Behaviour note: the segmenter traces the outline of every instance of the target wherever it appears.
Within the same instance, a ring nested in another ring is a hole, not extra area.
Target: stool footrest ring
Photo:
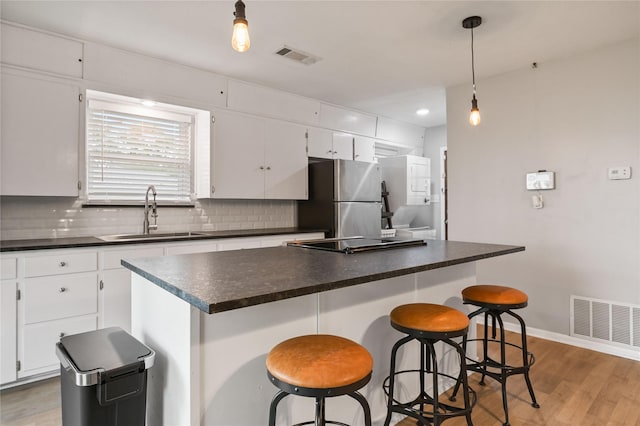
[[[432,422],[434,418],[434,410],[426,411],[413,407],[417,405],[433,405],[434,398],[425,393],[419,395],[411,401],[403,402],[397,400],[389,395],[389,387],[390,375],[383,380],[383,391],[386,397],[391,399],[393,404],[391,408],[393,412],[403,414],[414,418],[418,420],[425,420]],[[452,405],[438,400],[438,416],[442,419],[452,417],[456,417],[471,411],[477,402],[477,396],[475,391],[469,387],[469,401],[470,405],[468,408]],[[421,373],[421,370],[401,370],[394,373],[395,376],[411,373]],[[438,377],[450,378],[454,384],[460,379],[444,373],[437,373]]]

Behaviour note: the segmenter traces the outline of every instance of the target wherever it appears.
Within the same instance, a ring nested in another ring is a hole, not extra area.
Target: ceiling
[[[139,52],[332,103],[428,127],[444,124],[446,120],[445,87],[471,83],[470,32],[461,27],[461,20],[472,15],[482,16],[483,24],[474,30],[476,78],[480,100],[483,78],[569,55],[640,36],[640,1],[320,1],[286,1],[244,0],[251,38],[251,50],[238,54],[230,46],[234,0],[223,1],[13,1],[1,0],[0,15],[2,19]],[[321,57],[314,65],[303,65],[273,54],[284,45]],[[418,117],[414,112],[419,108],[429,108],[427,117]]]

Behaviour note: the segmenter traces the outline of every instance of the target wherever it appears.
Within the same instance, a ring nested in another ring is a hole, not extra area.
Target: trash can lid
[[[79,371],[85,372],[98,369],[108,371],[129,365],[139,363],[146,357],[152,355],[153,351],[123,330],[117,326],[93,331],[61,337],[60,343]]]

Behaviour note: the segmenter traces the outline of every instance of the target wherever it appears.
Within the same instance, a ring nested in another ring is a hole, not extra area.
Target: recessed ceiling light
[[[145,106],[148,107],[152,107],[156,105],[157,104],[153,101],[149,100],[144,100],[140,103]]]
[[[425,108],[421,108],[416,111],[416,114],[421,116],[425,116],[429,114],[429,110]]]

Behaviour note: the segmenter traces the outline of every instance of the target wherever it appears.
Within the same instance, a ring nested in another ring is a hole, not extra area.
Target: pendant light
[[[235,4],[235,10],[234,14],[235,18],[233,22],[233,28],[232,45],[233,49],[239,52],[244,52],[250,49],[250,41],[248,29],[248,21],[246,20],[245,9],[245,5],[242,0],[237,0]]]
[[[476,97],[475,71],[474,56],[474,46],[473,29],[481,25],[482,21],[481,17],[477,16],[470,16],[472,17],[465,18],[462,22],[463,28],[471,30],[471,53],[472,75],[473,90],[472,105],[469,121],[471,125],[476,126],[481,122],[480,114]]]

